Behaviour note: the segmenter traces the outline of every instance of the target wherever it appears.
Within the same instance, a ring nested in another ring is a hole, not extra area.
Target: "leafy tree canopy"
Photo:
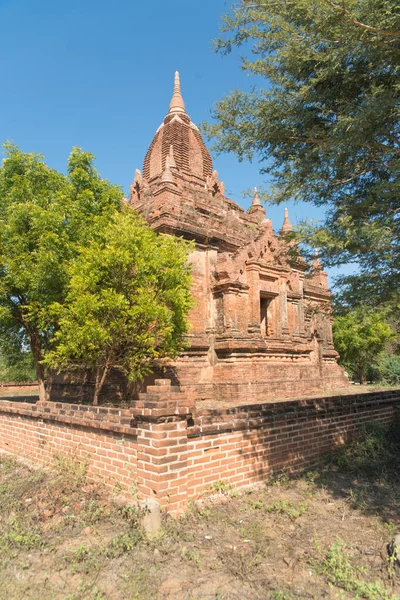
[[[400,12],[397,0],[348,0],[344,3],[334,0],[239,0],[225,17],[222,26],[224,37],[216,41],[216,49],[227,54],[235,47],[244,47],[246,56],[241,59],[244,72],[266,78],[265,89],[255,87],[250,93],[236,89],[218,102],[214,110],[215,124],[204,126],[207,134],[214,139],[217,152],[234,152],[241,159],[261,158],[262,172],[272,175],[274,185],[266,196],[267,200],[277,203],[290,199],[301,200],[326,208],[326,220],[322,226],[304,227],[301,232],[304,241],[324,249],[324,263],[332,265],[355,261],[360,265],[360,276],[342,280],[350,301],[375,301],[377,297],[384,300],[398,293],[400,285],[400,190],[399,169],[400,147],[399,103],[400,93]]]
[[[35,364],[36,375],[39,382],[39,394],[41,399],[45,399],[43,358],[45,353],[51,346],[54,330],[50,307],[55,302],[63,302],[66,293],[68,280],[67,264],[76,255],[78,246],[87,243],[95,231],[121,206],[122,190],[100,177],[93,167],[93,156],[74,147],[68,163],[68,176],[64,175],[48,167],[41,156],[33,153],[24,153],[12,144],[5,144],[6,156],[0,169],[0,336],[31,348]]]
[[[385,385],[400,386],[400,355],[387,352],[384,352],[380,358],[377,366],[378,372],[380,379]]]
[[[68,291],[65,304],[54,304],[53,309],[59,328],[55,335],[55,348],[48,353],[46,361],[53,368],[72,370],[84,367],[92,369],[96,376],[95,384],[94,404],[98,404],[98,396],[112,366],[121,368],[130,380],[139,380],[150,371],[155,359],[175,356],[183,347],[183,334],[188,331],[187,313],[192,304],[190,268],[187,261],[190,244],[172,236],[159,236],[144,223],[131,209],[127,208],[122,213],[113,215],[108,226],[98,232],[86,247],[82,246],[77,257],[71,264]]]
[[[35,381],[36,377],[32,354],[30,349],[24,349],[15,345],[7,339],[0,342],[0,382],[30,382]]]
[[[364,307],[359,307],[335,319],[333,326],[333,333],[335,348],[339,351],[341,364],[361,383],[365,383],[369,371],[374,365],[378,365],[381,352],[385,349],[387,343],[396,339],[396,334],[387,321],[386,314],[381,311],[373,311]]]

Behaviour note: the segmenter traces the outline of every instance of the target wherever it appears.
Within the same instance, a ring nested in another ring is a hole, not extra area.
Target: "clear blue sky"
[[[134,0],[67,0],[0,0],[0,71],[2,90],[0,102],[0,141],[13,140],[23,151],[34,151],[43,154],[50,166],[65,172],[66,160],[73,145],[80,146],[96,155],[96,165],[101,174],[128,191],[136,168],[142,169],[143,158],[155,132],[167,111],[172,91],[174,70],[180,70],[182,91],[188,113],[195,123],[209,119],[213,102],[235,87],[249,89],[256,81],[240,71],[240,62],[238,53],[225,57],[215,54],[211,47],[222,15],[228,10],[230,2],[223,0],[155,0],[146,2]],[[214,164],[231,198],[247,208],[248,202],[241,199],[241,190],[265,184],[257,163],[239,163],[233,155],[214,157]],[[291,219],[294,224],[304,216],[319,217],[312,206],[289,206]],[[268,213],[276,230],[280,228],[283,218],[283,207],[268,207]]]

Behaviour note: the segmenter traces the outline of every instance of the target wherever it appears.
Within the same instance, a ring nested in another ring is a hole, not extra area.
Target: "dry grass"
[[[283,474],[260,489],[238,494],[222,481],[210,491],[210,497],[197,504],[192,503],[186,514],[179,519],[164,518],[162,531],[154,538],[148,539],[140,528],[138,511],[133,508],[118,508],[112,496],[102,488],[86,482],[84,470],[71,459],[59,456],[52,470],[33,469],[9,457],[0,457],[0,600],[7,600],[264,600],[321,599],[326,598],[380,600],[399,598],[399,573],[388,557],[387,546],[394,532],[400,531],[400,451],[393,439],[382,437],[375,443],[366,438],[329,464],[294,481]],[[382,444],[388,444],[389,453],[383,451]]]

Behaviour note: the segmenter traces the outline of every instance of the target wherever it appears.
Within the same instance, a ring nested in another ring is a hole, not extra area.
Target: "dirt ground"
[[[19,385],[13,384],[15,385],[10,386],[5,383],[0,383],[0,400],[17,400],[23,402],[35,403],[39,400],[38,388],[36,384],[24,385],[23,384]]]
[[[0,456],[0,600],[241,600],[344,599],[363,598],[375,600],[400,598],[400,569],[387,547],[395,532],[400,532],[400,447],[382,438],[378,445],[368,438],[361,451],[352,450],[293,481],[282,473],[259,488],[237,493],[221,480],[208,490],[199,504],[192,503],[185,515],[176,519],[165,517],[160,532],[154,537],[148,538],[139,526],[140,516],[136,508],[122,505],[118,489],[111,495],[101,486],[86,482],[84,470],[72,458],[59,457],[51,469],[36,469],[5,454]]]

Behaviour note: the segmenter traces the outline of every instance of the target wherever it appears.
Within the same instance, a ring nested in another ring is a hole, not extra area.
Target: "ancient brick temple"
[[[256,400],[302,394],[348,385],[347,379],[337,361],[338,356],[332,342],[331,294],[328,287],[326,275],[317,256],[311,266],[295,250],[294,242],[288,241],[288,234],[292,229],[286,208],[281,231],[276,235],[255,190],[252,204],[247,212],[224,195],[224,188],[198,129],[187,114],[180,89],[179,73],[175,73],[173,94],[168,112],[157,131],[145,156],[142,175],[137,169],[130,191],[129,204],[143,215],[151,227],[158,232],[181,236],[196,243],[191,259],[193,266],[193,293],[197,302],[190,315],[191,324],[190,345],[182,358],[168,365],[167,376],[191,392],[197,400],[208,399],[231,401]]]
[[[101,481],[130,500],[141,501],[149,512],[161,508],[175,515],[183,511],[190,499],[204,498],[221,481],[236,490],[260,482],[267,476],[285,469],[291,473],[313,467],[321,456],[360,431],[361,424],[373,420],[388,428],[395,421],[400,403],[399,391],[301,399],[310,393],[348,385],[332,344],[331,321],[331,295],[318,256],[310,266],[299,254],[290,236],[291,227],[287,211],[279,234],[275,234],[255,191],[252,205],[247,212],[227,198],[199,132],[186,113],[176,73],[174,91],[169,110],[146,154],[142,176],[137,170],[128,203],[143,214],[154,230],[194,240],[195,246],[191,259],[193,267],[193,292],[197,302],[191,313],[190,345],[183,356],[142,384],[142,392],[135,397],[117,368],[102,392],[101,402],[120,406],[91,406],[93,387],[90,373],[58,374],[51,391],[54,402],[35,403],[7,401],[0,402],[0,448],[47,466],[64,456],[82,463],[90,480]],[[129,400],[123,407],[120,399]]]

